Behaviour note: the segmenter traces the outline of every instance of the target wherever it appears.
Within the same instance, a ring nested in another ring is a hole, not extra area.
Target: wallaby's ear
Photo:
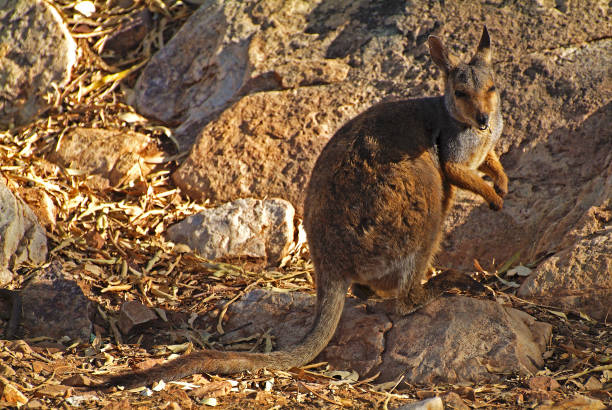
[[[431,56],[433,60],[444,72],[446,75],[452,68],[453,64],[452,59],[449,55],[446,49],[439,38],[435,36],[429,36],[428,41]]]
[[[475,55],[474,56],[473,60],[479,59],[486,63],[487,65],[491,63],[492,58],[492,54],[489,34],[486,26],[484,26],[481,38]]]

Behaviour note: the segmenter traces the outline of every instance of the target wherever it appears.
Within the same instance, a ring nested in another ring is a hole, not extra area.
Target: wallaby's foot
[[[453,269],[449,269],[432,278],[425,284],[425,288],[431,292],[436,296],[440,295],[444,292],[454,288],[465,291],[478,294],[479,293],[484,293],[486,289],[482,284],[465,274]]]
[[[425,299],[418,301],[413,301],[401,299],[398,299],[395,308],[395,314],[401,316],[406,316],[424,307],[436,299],[436,296],[432,294],[431,296]]]
[[[355,296],[361,300],[366,300],[371,298],[377,294],[369,287],[369,286],[356,283],[351,284],[351,290],[354,296]]]

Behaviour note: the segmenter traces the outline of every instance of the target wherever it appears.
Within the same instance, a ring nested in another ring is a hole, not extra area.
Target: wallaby
[[[468,64],[456,62],[436,36],[428,38],[431,57],[444,73],[445,87],[444,96],[388,102],[375,105],[341,127],[324,148],[315,164],[307,190],[304,209],[304,224],[315,269],[317,294],[316,315],[312,329],[298,345],[270,353],[249,353],[206,350],[190,354],[148,370],[115,375],[105,384],[131,386],[147,384],[160,379],[173,380],[201,372],[227,374],[264,368],[287,369],[307,364],[319,354],[332,338],[342,313],[346,292],[351,284],[361,285],[379,293],[396,298],[397,312],[407,314],[442,293],[448,286],[465,284],[473,280],[459,272],[447,271],[421,285],[441,239],[443,221],[451,205],[455,186],[481,195],[495,211],[502,208],[502,197],[506,194],[508,180],[493,150],[503,128],[500,107],[500,98],[494,84],[489,35],[485,26],[477,51]],[[480,177],[477,169],[491,177],[495,189]]]

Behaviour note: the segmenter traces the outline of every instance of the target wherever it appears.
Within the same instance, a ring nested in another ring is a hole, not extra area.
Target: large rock
[[[460,296],[438,298],[413,314],[403,317],[389,316],[373,302],[367,310],[364,304],[354,299],[347,299],[339,326],[333,339],[315,361],[328,361],[335,369],[356,370],[363,379],[380,372],[380,382],[394,380],[404,373],[406,382],[417,383],[495,381],[502,373],[533,374],[543,365],[542,355],[551,336],[552,325],[536,321],[526,313],[491,302]],[[299,342],[312,324],[315,297],[301,293],[279,293],[255,290],[230,306],[227,315],[229,319],[223,328],[229,333],[220,340],[226,342],[270,330],[276,341],[276,347],[281,348]]]
[[[135,104],[142,113],[166,121],[180,122],[175,134],[183,149],[188,149],[203,126],[242,95],[258,91],[325,84],[341,81],[346,77],[349,68],[345,62],[325,59],[323,46],[312,47],[313,36],[307,35],[304,31],[307,25],[305,18],[314,5],[293,0],[241,1],[207,0],[167,45],[158,52],[146,67],[135,87]]]
[[[46,260],[47,252],[47,245],[46,232],[41,226],[32,210],[12,193],[5,184],[2,178],[0,178],[0,287],[12,279],[12,271],[24,262],[37,263],[42,263]]]
[[[53,84],[60,88],[66,85],[70,78],[71,70],[76,60],[76,45],[57,10],[51,5],[41,0],[0,0],[0,88],[0,128],[26,123],[54,100],[46,94],[54,95],[55,90]]]
[[[66,167],[73,168],[83,172],[90,176],[89,182],[92,187],[104,189],[134,180],[138,177],[146,175],[153,167],[154,159],[160,156],[160,152],[148,136],[140,133],[123,130],[112,130],[89,128],[73,128],[61,140],[56,150],[50,155],[50,159]]]
[[[421,96],[440,92],[439,74],[427,55],[426,40],[431,33],[441,36],[454,54],[467,58],[475,50],[483,23],[474,24],[473,16],[485,16],[493,40],[495,68],[503,102],[506,127],[497,150],[510,178],[510,191],[500,212],[491,212],[481,198],[462,191],[445,227],[447,235],[437,261],[444,267],[471,268],[474,258],[491,271],[520,251],[520,263],[543,262],[519,293],[526,297],[550,296],[547,302],[586,311],[599,319],[605,317],[611,288],[609,214],[612,132],[609,126],[611,87],[608,68],[612,65],[612,41],[607,36],[609,4],[595,0],[586,0],[578,7],[558,2],[433,2],[422,0],[403,2],[328,1],[324,2],[274,1],[206,2],[163,51],[154,58],[139,80],[138,106],[149,115],[178,122],[177,135],[186,146],[199,134],[191,155],[172,178],[193,197],[220,203],[244,196],[277,195],[292,202],[301,215],[304,188],[317,153],[340,124],[365,107],[390,96]]]
[[[294,210],[291,204],[284,200],[278,199],[272,199],[260,200],[248,198],[234,201],[215,208],[211,208],[186,218],[182,221],[168,228],[167,237],[173,242],[185,244],[202,256],[209,259],[247,257],[264,258],[271,264],[277,264],[286,254],[294,238]]]
[[[209,200],[215,203],[223,202],[246,196],[264,197],[269,196],[281,197],[289,201],[301,212],[304,189],[317,156],[335,129],[357,111],[355,105],[360,105],[345,94],[342,86],[318,86],[285,91],[259,93],[247,96],[229,108],[215,121],[206,126],[188,158],[173,175],[173,180],[194,199]],[[333,111],[319,112],[320,107],[334,107]]]

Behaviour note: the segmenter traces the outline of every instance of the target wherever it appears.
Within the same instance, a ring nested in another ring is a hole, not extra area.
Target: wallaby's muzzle
[[[489,116],[486,114],[482,113],[478,113],[476,119],[480,130],[486,130],[489,126]]]

